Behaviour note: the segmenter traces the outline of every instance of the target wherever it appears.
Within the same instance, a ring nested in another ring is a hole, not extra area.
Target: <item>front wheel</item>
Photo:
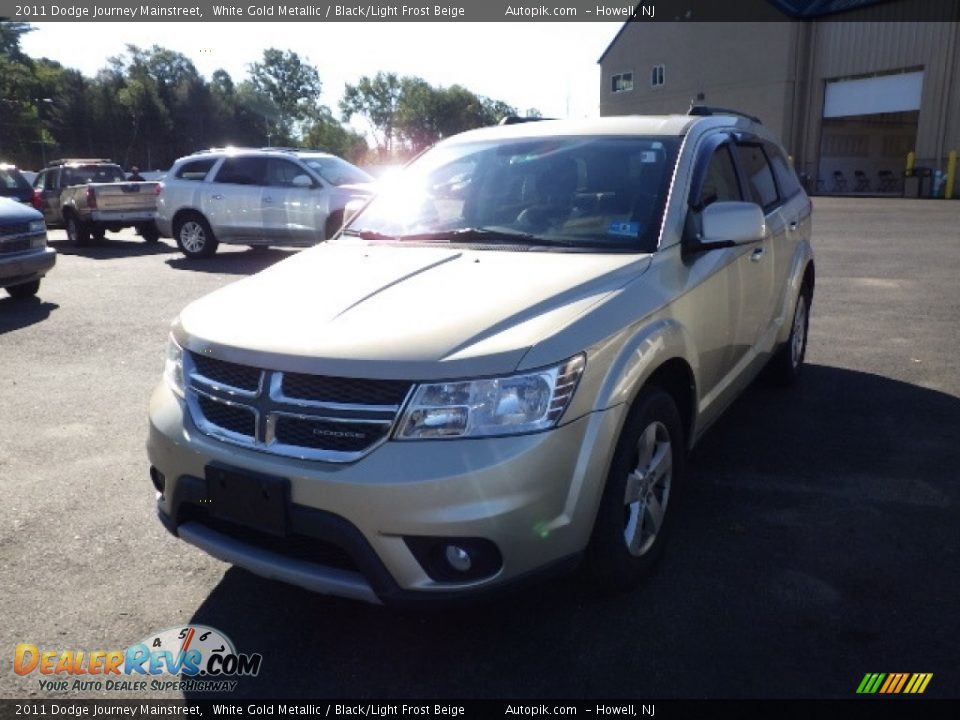
[[[7,291],[12,298],[19,299],[23,299],[35,296],[38,292],[40,287],[40,279],[8,287]]]
[[[683,426],[675,403],[671,396],[657,386],[643,388],[635,401],[619,438],[585,558],[584,572],[588,579],[605,589],[620,591],[631,589],[651,573],[661,555],[676,512],[677,489],[681,482],[685,453]]]
[[[177,221],[174,229],[174,233],[178,247],[185,256],[192,259],[205,258],[212,256],[216,251],[218,242],[206,220],[198,215],[190,215]]]

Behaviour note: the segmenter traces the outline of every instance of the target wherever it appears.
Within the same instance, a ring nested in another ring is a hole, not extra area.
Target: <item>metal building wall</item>
[[[960,3],[955,0],[910,0],[911,8],[901,2],[852,12],[842,20],[820,20],[811,24],[809,77],[803,122],[807,129],[803,141],[803,158],[811,167],[817,162],[825,86],[831,80],[921,68],[925,72],[918,126],[916,151],[919,163],[939,168],[947,151],[957,146],[960,135],[957,125],[960,119],[960,94],[956,89],[960,80],[958,52],[958,22],[906,22],[895,18],[913,17],[923,3],[936,3],[941,12],[948,4],[953,15],[960,20]]]

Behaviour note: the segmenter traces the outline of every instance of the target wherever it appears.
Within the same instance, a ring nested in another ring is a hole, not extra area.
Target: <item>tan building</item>
[[[756,116],[781,136],[799,172],[808,178],[810,190],[824,193],[843,192],[900,193],[907,152],[915,151],[917,166],[946,171],[948,151],[960,149],[960,0],[901,0],[803,22],[626,23],[601,57],[601,115],[683,112],[693,103],[737,109]],[[917,21],[918,17],[948,18],[936,21]]]

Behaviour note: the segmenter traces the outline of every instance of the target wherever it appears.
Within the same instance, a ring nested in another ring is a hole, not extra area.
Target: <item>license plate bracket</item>
[[[290,483],[288,479],[255,473],[217,465],[208,465],[205,469],[207,488],[208,510],[217,518],[278,536],[286,536],[289,530]]]

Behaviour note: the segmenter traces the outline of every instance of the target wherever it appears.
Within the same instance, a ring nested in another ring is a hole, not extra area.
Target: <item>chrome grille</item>
[[[16,223],[10,223],[0,224],[0,237],[2,237],[25,234],[29,232],[29,222],[18,222]]]
[[[291,457],[332,462],[352,462],[362,457],[387,439],[413,386],[411,382],[357,379],[284,372],[258,368],[220,360],[206,355],[188,352],[183,359],[188,388],[187,399],[192,418],[202,432],[216,438],[253,449]]]

